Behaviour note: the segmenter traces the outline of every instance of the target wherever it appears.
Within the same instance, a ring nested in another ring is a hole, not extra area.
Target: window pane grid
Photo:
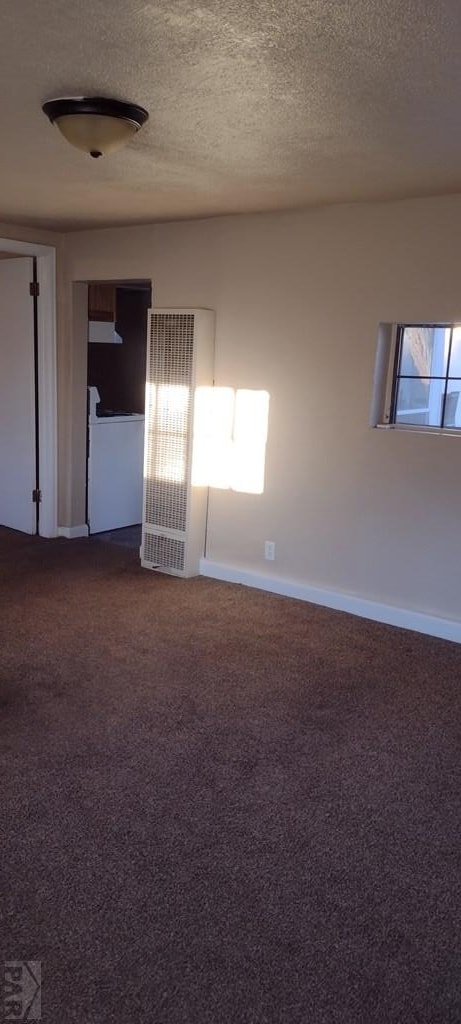
[[[461,326],[456,324],[408,325],[398,325],[392,388],[390,421],[399,425],[404,424],[423,427],[461,429]]]

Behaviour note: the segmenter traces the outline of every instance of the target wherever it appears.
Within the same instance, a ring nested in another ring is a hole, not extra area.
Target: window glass
[[[450,328],[434,326],[411,326],[404,328],[403,333],[399,375],[426,378],[432,376],[445,376],[447,371],[447,364],[450,336]]]
[[[453,333],[449,369],[449,376],[452,378],[461,377],[461,326],[456,324],[453,328]]]
[[[395,422],[405,424],[433,426],[440,426],[441,421],[444,384],[444,380],[432,380],[428,378],[401,378],[397,385],[395,415]]]
[[[444,427],[457,427],[461,425],[459,420],[461,409],[460,398],[461,384],[461,380],[451,380],[449,379],[447,383],[447,390],[444,413],[443,424]]]

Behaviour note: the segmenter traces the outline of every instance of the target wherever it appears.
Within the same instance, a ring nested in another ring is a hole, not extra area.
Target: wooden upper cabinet
[[[88,317],[90,321],[96,321],[111,322],[115,321],[116,315],[116,288],[113,284],[101,282],[103,283],[90,283],[88,291]]]

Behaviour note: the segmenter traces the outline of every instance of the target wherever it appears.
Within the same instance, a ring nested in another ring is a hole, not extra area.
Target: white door
[[[33,277],[33,259],[28,257],[0,260],[0,524],[30,534],[36,532],[36,507],[32,499],[32,493],[36,486],[35,395],[34,315],[34,301],[30,294],[30,283]]]

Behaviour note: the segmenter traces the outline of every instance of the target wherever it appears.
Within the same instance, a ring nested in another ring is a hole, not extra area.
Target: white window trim
[[[423,426],[416,424],[388,423],[377,423],[376,429],[388,431],[392,430],[425,434],[429,433],[442,436],[461,436],[461,428],[449,427],[444,428],[433,426]]]

